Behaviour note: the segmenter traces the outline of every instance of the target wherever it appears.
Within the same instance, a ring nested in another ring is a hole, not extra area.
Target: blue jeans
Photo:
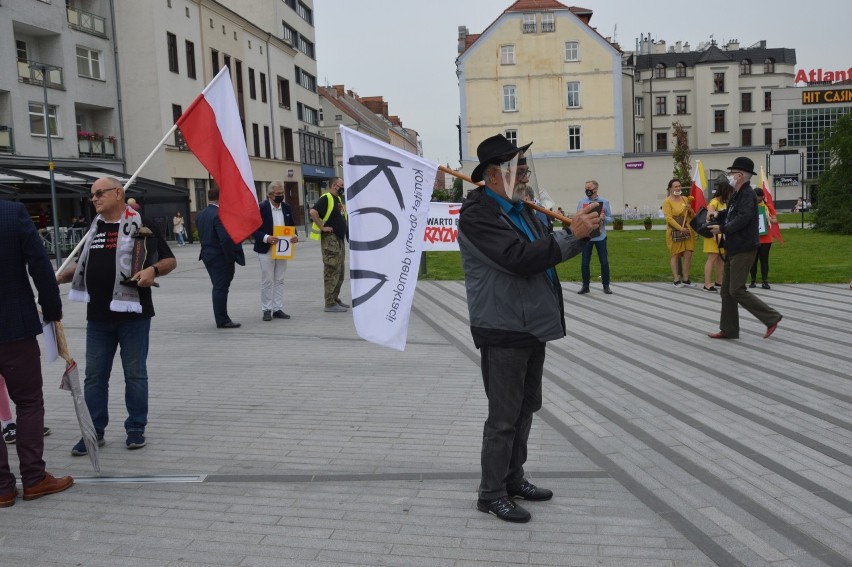
[[[483,432],[483,440],[481,454],[481,483],[479,487],[479,499],[490,499],[507,496],[507,486],[518,486],[524,479],[523,466],[527,458],[527,446],[534,412],[540,409],[542,404],[542,377],[545,354],[545,343],[533,346],[516,348],[508,347],[486,346],[481,348],[481,370],[489,409]]]
[[[86,362],[84,390],[85,398],[95,428],[99,436],[103,435],[109,420],[108,407],[109,380],[116,351],[120,345],[120,355],[125,378],[125,399],[128,415],[124,425],[127,432],[137,432],[144,433],[147,423],[148,403],[148,379],[146,362],[149,345],[150,318],[129,319],[118,322],[88,321],[87,328]]]
[[[180,247],[184,245],[184,237],[183,232],[177,232],[179,233],[175,233],[177,243]]]
[[[601,273],[602,283],[604,287],[609,287],[610,283],[610,274],[606,238],[598,241],[590,241],[586,243],[582,252],[581,272],[582,278],[582,284],[584,288],[588,288],[590,284],[590,263],[593,248],[597,250],[598,257],[601,265]]]

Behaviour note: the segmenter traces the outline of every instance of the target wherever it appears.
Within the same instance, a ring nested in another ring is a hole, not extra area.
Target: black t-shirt
[[[334,206],[330,216],[325,224],[333,228],[335,234],[341,239],[345,239],[348,235],[347,222],[342,212],[343,206],[338,197],[332,195]],[[324,218],[327,211],[328,199],[326,195],[331,193],[327,193],[320,196],[319,200],[311,207],[316,210],[320,219]]]
[[[87,320],[92,321],[112,321],[128,319],[150,318],[154,316],[151,287],[138,287],[142,313],[124,312],[112,312],[109,307],[112,299],[115,276],[116,252],[118,237],[119,223],[110,223],[98,221],[97,228],[90,247],[86,272],[86,285],[90,298],[87,308]],[[156,226],[143,216],[142,220],[143,226],[150,228],[155,236],[148,239],[149,258],[145,263],[146,268],[153,264],[150,259],[153,256],[159,259],[175,257]],[[122,274],[128,278],[134,274]],[[156,248],[156,257],[151,253]]]

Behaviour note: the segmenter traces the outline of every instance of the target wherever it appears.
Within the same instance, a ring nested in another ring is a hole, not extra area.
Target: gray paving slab
[[[176,249],[179,268],[156,289],[149,364],[151,395],[147,448],[130,452],[124,448],[121,364],[116,360],[106,446],[100,451],[101,475],[94,475],[87,459],[69,455],[79,435],[68,393],[58,390],[61,364],[44,365],[47,423],[54,433],[46,438],[45,458],[52,473],[75,475],[79,484],[64,493],[0,510],[0,566],[83,565],[148,566],[541,565],[665,566],[750,565],[850,565],[852,517],[842,501],[824,497],[832,492],[848,499],[852,478],[852,293],[841,285],[779,285],[758,292],[786,316],[780,330],[765,342],[760,324],[743,312],[741,340],[718,343],[704,336],[717,327],[719,298],[696,289],[672,289],[664,283],[614,283],[615,294],[576,296],[577,281],[564,281],[569,336],[548,346],[543,409],[534,423],[527,471],[533,480],[556,491],[553,502],[525,504],[534,515],[531,524],[508,525],[475,510],[481,430],[486,410],[475,350],[470,342],[463,283],[420,281],[410,324],[408,348],[402,353],[366,343],[356,336],[351,315],[323,313],[320,258],[316,243],[302,242],[286,274],[285,309],[293,319],[262,322],[259,304],[259,269],[252,251],[233,283],[229,310],[243,328],[218,331],[213,323],[209,281],[193,245]],[[65,301],[65,323],[72,353],[85,368],[85,306]]]

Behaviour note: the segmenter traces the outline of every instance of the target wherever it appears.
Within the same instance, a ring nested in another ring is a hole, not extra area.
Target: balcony
[[[8,126],[0,125],[0,153],[5,153],[14,154],[14,142],[13,129]]]
[[[63,68],[40,62],[28,60],[17,60],[17,66],[19,82],[42,86],[40,85],[44,84],[49,88],[60,90],[64,90]],[[36,66],[44,66],[47,68],[46,73]]]
[[[106,37],[106,21],[103,17],[69,6],[67,8],[67,20],[71,28],[101,37]]]
[[[78,148],[80,157],[106,158],[115,159],[115,149],[116,139],[111,136],[104,137],[98,134],[88,135],[88,137],[85,132],[78,134]]]

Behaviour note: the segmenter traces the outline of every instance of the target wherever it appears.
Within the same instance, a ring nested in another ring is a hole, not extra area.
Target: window
[[[514,45],[502,45],[500,48],[500,65],[515,65],[515,52]]]
[[[741,95],[741,112],[752,112],[752,97],[751,93],[747,92],[743,92]]]
[[[565,43],[565,61],[579,61],[579,42],[575,41],[569,41]]]
[[[231,68],[231,57],[228,55],[223,54],[223,66],[228,68],[230,74]]]
[[[568,126],[568,151],[582,151],[581,140],[581,126]]]
[[[667,96],[656,96],[655,99],[655,115],[667,115]]]
[[[260,90],[261,96],[261,101],[266,104],[267,101],[267,94],[266,75],[262,71],[259,75]]]
[[[503,111],[508,112],[517,111],[516,87],[513,85],[508,85],[503,87]]]
[[[175,146],[181,149],[187,149],[185,141],[180,130],[181,129],[175,129],[174,136]],[[176,123],[182,114],[182,107],[179,105],[172,104],[173,123]]]
[[[169,71],[177,73],[179,72],[178,60],[177,42],[175,34],[167,32],[167,40]]]
[[[543,13],[541,17],[542,22],[541,26],[542,32],[555,32],[555,18],[554,14],[550,13]]]
[[[297,84],[308,90],[312,92],[316,92],[316,78],[302,69],[298,67],[295,68],[296,80]]]
[[[517,130],[515,129],[509,129],[504,132],[504,135],[508,141],[517,147]]]
[[[725,110],[714,110],[714,132],[725,132]]]
[[[752,63],[750,59],[745,59],[740,62],[740,75],[748,75],[752,74]]]
[[[676,65],[676,71],[675,76],[678,78],[685,78],[687,75],[687,69],[686,65],[682,62],[678,62]]]
[[[770,58],[767,58],[764,63],[764,73],[766,74],[770,74],[775,73],[775,63],[774,59]]]
[[[523,33],[535,33],[537,28],[536,23],[536,18],[535,14],[524,14],[523,19],[522,29]]]
[[[267,158],[271,158],[270,130],[269,126],[263,126],[264,148],[264,156]]]
[[[580,95],[580,82],[568,82],[567,85],[567,108],[578,108],[581,106]]]
[[[16,55],[18,61],[28,61],[28,54],[27,45],[25,41],[21,40],[16,40]]]
[[[303,36],[299,35],[296,39],[297,39],[297,49],[312,59],[315,59],[314,50],[314,44],[308,40]]]
[[[764,110],[767,111],[771,111],[772,109],[772,102],[771,91],[765,91],[764,94]]]
[[[658,79],[662,79],[666,78],[666,67],[663,63],[659,63],[655,66],[654,73],[654,78]]]
[[[290,161],[294,161],[294,150],[293,129],[281,127],[281,144],[284,152],[283,156],[284,160]]]
[[[667,141],[668,135],[664,132],[657,132],[656,135],[656,148],[655,148],[657,152],[663,152],[667,151]]]
[[[300,17],[313,26],[312,10],[302,2],[298,2],[297,12]]]
[[[195,54],[194,43],[187,40],[185,43],[186,58],[187,68],[187,73],[188,77],[192,79],[196,79],[196,73]]]
[[[741,134],[741,147],[748,147],[752,146],[752,129],[742,129]]]
[[[77,71],[79,76],[95,79],[102,79],[100,67],[100,53],[84,47],[76,46]]]
[[[260,157],[260,148],[259,127],[257,123],[252,123],[251,127],[252,133],[252,137],[254,150],[253,157]]]
[[[45,127],[44,116],[44,105],[41,103],[29,102],[29,110],[30,132],[35,135],[47,135]],[[59,136],[58,130],[57,109],[56,105],[48,105],[47,110],[47,117],[51,136]]]
[[[636,153],[640,153],[644,151],[643,149],[644,143],[644,134],[635,134],[634,150]]]
[[[197,211],[200,211],[207,207],[206,184],[206,179],[194,179],[195,205]]]
[[[725,92],[725,76],[724,72],[718,72],[714,74],[714,93],[721,93]]]
[[[214,76],[218,73],[220,69],[219,56],[219,52],[212,48],[211,53],[212,72]]]
[[[255,70],[249,67],[248,70],[249,95],[252,100],[256,100]]]
[[[312,125],[317,126],[319,125],[319,120],[318,111],[302,103],[297,103],[297,114],[299,120]]]
[[[278,105],[286,109],[290,109],[291,105],[290,98],[290,94],[289,81],[278,76]]]
[[[644,101],[643,97],[634,97],[634,117],[644,117]]]
[[[682,115],[683,114],[687,114],[687,95],[676,95],[676,114]]]
[[[764,131],[764,145],[769,146],[773,145],[772,144],[772,128],[765,128]]]

